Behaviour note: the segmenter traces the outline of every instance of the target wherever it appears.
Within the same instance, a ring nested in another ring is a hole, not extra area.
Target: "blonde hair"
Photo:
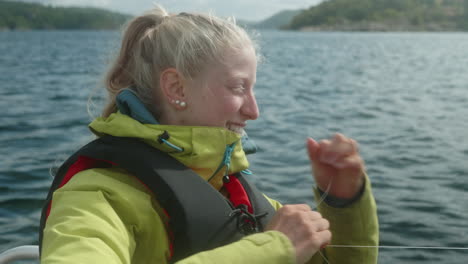
[[[143,15],[135,18],[127,24],[118,56],[105,77],[105,85],[108,92],[108,101],[102,113],[104,118],[117,111],[116,102],[116,97],[120,91],[126,88],[132,89],[157,119],[161,113],[161,108],[154,105],[161,104],[159,96],[159,81],[160,75],[165,69],[173,67],[179,71],[184,78],[192,79],[204,70],[204,66],[214,61],[222,61],[227,48],[235,49],[250,45],[257,50],[257,46],[243,29],[237,26],[234,19],[223,19],[210,15],[181,13],[177,15],[171,15],[159,5]]]

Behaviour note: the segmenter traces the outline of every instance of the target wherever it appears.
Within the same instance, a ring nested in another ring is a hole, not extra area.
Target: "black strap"
[[[259,224],[258,229],[263,231],[266,226],[271,218],[276,212],[269,201],[265,198],[264,194],[257,189],[255,185],[251,184],[242,174],[238,174],[238,178],[245,190],[249,197],[253,210],[257,216],[262,216],[257,223]]]
[[[138,139],[132,138],[120,138],[105,136],[94,141],[85,146],[68,159],[59,170],[53,183],[47,199],[51,201],[52,195],[71,165],[81,156],[86,156],[94,159],[110,161],[125,169],[131,174],[137,177],[151,190],[162,207],[167,211],[170,216],[169,224],[174,236],[174,255],[170,262],[176,261],[195,253],[213,248],[239,239],[242,235],[238,233],[231,218],[232,208],[223,196],[208,183],[191,170],[181,163],[168,155],[150,146]],[[247,192],[251,197],[252,204],[255,205],[254,209],[268,211],[270,216],[260,220],[262,227],[274,213],[274,209],[256,188],[248,183],[242,176],[238,175]],[[42,242],[42,234],[45,223],[46,204],[41,219],[40,242]]]

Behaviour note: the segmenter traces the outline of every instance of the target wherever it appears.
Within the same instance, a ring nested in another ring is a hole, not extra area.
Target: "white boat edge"
[[[9,249],[1,253],[0,254],[0,264],[5,264],[9,263],[13,261],[30,259],[34,259],[39,260],[39,247],[36,245],[22,245],[24,246],[20,246]]]

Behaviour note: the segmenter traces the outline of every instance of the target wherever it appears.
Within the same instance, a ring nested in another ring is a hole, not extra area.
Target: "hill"
[[[468,31],[468,0],[352,0],[327,0],[316,6],[311,7],[294,17],[286,29],[301,30],[324,30],[347,31]]]
[[[93,29],[97,30],[116,29],[125,23],[131,17],[127,15],[96,8],[62,7],[45,6],[40,4],[8,1],[0,1],[0,29],[7,30],[21,30],[60,29]]]
[[[275,14],[272,16],[266,19],[256,23],[252,24],[253,27],[261,29],[278,29],[289,24],[295,16],[302,12],[304,10],[286,10]]]

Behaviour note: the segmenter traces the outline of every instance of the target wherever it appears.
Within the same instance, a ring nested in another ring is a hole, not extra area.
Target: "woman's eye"
[[[241,85],[237,85],[239,86],[232,86],[231,89],[236,92],[243,92],[245,91],[245,87]]]

